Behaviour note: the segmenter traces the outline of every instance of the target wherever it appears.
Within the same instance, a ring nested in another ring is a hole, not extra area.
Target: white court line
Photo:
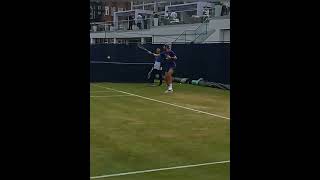
[[[165,168],[153,169],[140,171],[136,171],[123,173],[112,174],[97,176],[90,177],[90,179],[95,179],[111,177],[127,175],[135,174],[146,173],[158,171],[170,170],[174,169],[178,169],[194,167],[210,165],[216,164],[220,164],[229,163],[230,161],[229,159],[228,161],[210,162],[211,163],[196,164],[192,165],[178,166]]]
[[[90,93],[101,92],[114,92],[110,90],[108,91],[90,91]]]
[[[92,97],[116,97],[129,96],[133,96],[131,95],[110,95],[108,96],[89,96]]]
[[[145,99],[161,103],[177,107],[193,111],[200,113],[201,113],[217,117],[225,119],[230,120],[230,118],[215,114],[207,112],[194,109],[178,105],[162,101],[146,97],[130,93],[123,91],[118,90],[106,87],[97,85],[94,85],[94,86],[106,89],[111,90],[118,92],[119,92],[133,96],[134,96]]]

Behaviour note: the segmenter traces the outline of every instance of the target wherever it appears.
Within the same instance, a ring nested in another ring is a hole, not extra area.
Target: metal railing
[[[192,30],[186,30],[177,37],[173,42],[174,43],[183,43],[181,42],[188,43],[195,43],[200,41],[200,42],[205,39],[208,33],[208,24],[210,20],[209,18],[205,19],[204,20],[196,29]]]
[[[206,22],[202,23],[195,31],[195,37],[193,41],[191,42],[195,43],[204,41],[207,37],[208,33],[208,25],[209,19],[207,19]]]
[[[109,32],[118,31],[137,30],[150,29],[152,25],[152,23],[151,19],[145,19],[143,20],[121,20],[117,22],[112,21],[100,22],[91,23],[90,25],[91,25],[90,31],[93,32],[100,32],[104,31]]]
[[[120,20],[117,22],[113,21],[99,22],[95,22],[90,24],[91,28],[90,27],[90,32],[104,32],[123,31],[138,30],[149,29],[156,26],[155,23],[154,18],[146,18],[148,19],[139,20],[135,19],[131,20]],[[204,23],[208,18],[211,19],[216,18],[212,16],[206,17],[208,16],[192,16],[190,17],[186,16],[183,18],[178,18],[174,19],[170,17],[163,16],[159,16],[158,19],[158,26],[178,25],[179,24],[191,24]]]
[[[191,24],[202,23],[204,18],[204,16],[190,16],[192,17],[185,16],[182,18],[178,18],[172,19],[174,18],[164,16],[160,16],[159,19],[159,24],[160,26],[169,25],[186,24]]]

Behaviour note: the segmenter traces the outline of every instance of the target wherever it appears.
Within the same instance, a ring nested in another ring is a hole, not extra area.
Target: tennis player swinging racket
[[[159,55],[164,59],[163,62],[163,66],[165,73],[165,79],[167,86],[167,91],[166,89],[165,93],[171,93],[173,92],[173,88],[172,81],[173,83],[173,78],[172,76],[176,67],[176,63],[177,57],[175,53],[173,52],[168,44],[166,44],[163,46],[163,50],[165,50]]]
[[[150,81],[154,87],[154,81],[156,73],[157,74],[159,75],[159,79],[160,81],[159,86],[163,85],[162,84],[162,72],[161,61],[160,50],[161,52],[160,48],[157,48],[155,53],[150,53],[152,52],[148,53],[152,55],[156,58],[155,59],[154,65],[152,69],[149,73],[150,73]]]
[[[162,79],[163,79],[162,74],[162,70],[161,63],[163,58],[164,60],[163,54],[161,57],[160,50],[161,52],[160,48],[158,48],[156,49],[156,53],[153,53],[144,47],[140,44],[136,45],[142,50],[143,50],[149,54],[155,56],[155,61],[154,65],[150,71],[149,72],[147,78],[149,79],[153,86],[154,86],[154,81],[156,73],[157,74],[159,75],[159,79],[160,81],[159,86],[163,85],[162,84]]]

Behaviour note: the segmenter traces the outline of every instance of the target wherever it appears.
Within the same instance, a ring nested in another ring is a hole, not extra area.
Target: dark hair
[[[166,48],[170,49],[170,46],[167,44],[162,45]]]

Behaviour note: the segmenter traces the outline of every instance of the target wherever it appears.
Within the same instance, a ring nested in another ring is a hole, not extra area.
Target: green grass
[[[92,97],[90,103],[90,138],[91,144],[90,163],[91,176],[98,176],[102,175],[126,172],[203,163],[210,162],[229,160],[230,129],[228,120],[148,100],[132,96],[118,96],[116,97]],[[171,94],[164,94],[165,87],[149,87],[145,84],[105,83],[99,83],[99,85],[143,96],[223,116],[229,117],[230,106],[229,97],[229,91],[222,90],[185,84],[174,84],[175,93]],[[212,165],[163,171],[139,174],[105,178],[101,179],[130,180],[164,179],[175,180],[184,180],[188,179],[207,180],[211,179],[224,180],[229,179],[229,164],[216,164]],[[108,90],[91,85],[91,96],[102,96],[123,95],[122,93]]]

